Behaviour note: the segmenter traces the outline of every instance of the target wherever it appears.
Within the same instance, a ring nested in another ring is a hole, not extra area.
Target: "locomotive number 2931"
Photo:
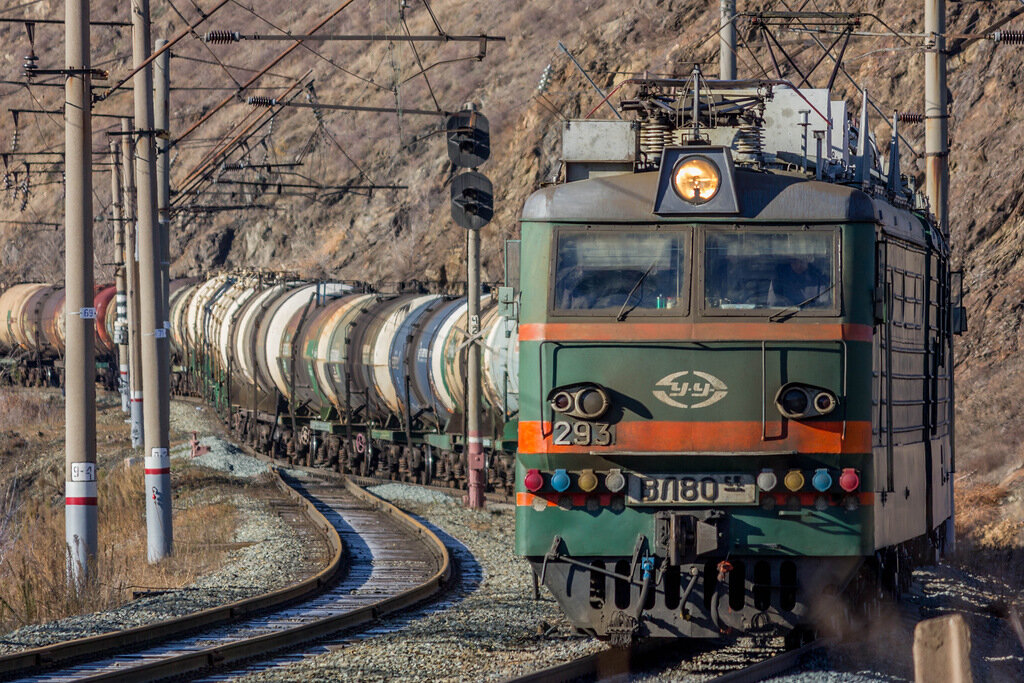
[[[553,445],[600,446],[608,446],[614,442],[614,425],[598,423],[557,421],[553,425]]]

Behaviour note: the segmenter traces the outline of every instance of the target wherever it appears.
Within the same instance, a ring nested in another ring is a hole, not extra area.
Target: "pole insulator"
[[[212,30],[203,35],[203,41],[207,43],[220,44],[225,44],[233,42],[238,42],[242,39],[240,33],[236,31],[220,30]]]
[[[279,102],[274,98],[263,96],[251,96],[246,99],[248,104],[255,107],[269,107],[274,106]]]
[[[897,120],[902,123],[922,123],[925,118],[924,114],[911,112],[901,112],[897,114]]]
[[[1016,30],[996,30],[989,36],[992,41],[996,43],[1003,43],[1013,45],[1020,45],[1024,44],[1024,31]]]

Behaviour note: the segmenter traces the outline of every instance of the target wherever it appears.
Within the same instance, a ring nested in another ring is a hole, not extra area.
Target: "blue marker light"
[[[826,468],[821,468],[816,470],[812,478],[812,484],[815,489],[821,492],[824,492],[831,488],[833,480],[831,476]]]
[[[554,490],[558,492],[564,492],[570,487],[570,477],[565,469],[556,469],[550,480],[551,485]]]

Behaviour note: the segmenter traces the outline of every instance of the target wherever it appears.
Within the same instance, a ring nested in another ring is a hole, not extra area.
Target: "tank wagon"
[[[0,382],[34,386],[61,386],[63,382],[63,358],[65,347],[65,293],[62,286],[42,283],[25,283],[15,285],[0,293]],[[115,388],[117,380],[116,350],[112,333],[115,287],[110,285],[96,287],[94,301],[94,313],[97,321],[95,343],[97,380],[108,388]]]
[[[579,629],[623,644],[639,637],[712,637],[759,630],[788,632],[821,621],[815,609],[837,610],[835,596],[862,586],[904,588],[913,562],[930,558],[943,548],[952,511],[952,335],[964,329],[958,279],[949,269],[949,248],[922,198],[900,174],[895,143],[884,174],[874,140],[847,116],[846,104],[826,91],[767,81],[706,81],[696,72],[691,80],[634,79],[635,96],[621,103],[634,120],[564,122],[561,179],[530,196],[522,212],[520,315],[520,413],[516,476],[516,546]]]
[[[464,452],[465,367],[467,351],[467,298],[427,293],[414,286],[394,293],[373,292],[356,283],[310,282],[278,273],[226,273],[181,288],[171,296],[170,317],[174,359],[173,390],[202,397],[217,405],[238,435],[262,452],[297,463],[335,468],[342,472],[464,487],[468,476]],[[482,334],[489,483],[493,489],[512,492],[518,404],[517,335],[488,296],[483,296]]]

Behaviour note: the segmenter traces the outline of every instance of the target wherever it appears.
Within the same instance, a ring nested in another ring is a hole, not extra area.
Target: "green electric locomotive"
[[[516,547],[580,630],[624,644],[638,637],[711,637],[758,630],[790,631],[817,622],[815,607],[863,582],[899,590],[913,562],[941,550],[952,513],[952,336],[963,324],[946,238],[937,231],[925,202],[899,173],[898,145],[892,144],[885,174],[862,110],[860,128],[827,90],[797,90],[782,81],[704,81],[696,71],[691,80],[634,79],[637,96],[621,104],[635,119],[564,122],[561,180],[534,193],[523,207],[519,307],[520,413],[516,479]]]

